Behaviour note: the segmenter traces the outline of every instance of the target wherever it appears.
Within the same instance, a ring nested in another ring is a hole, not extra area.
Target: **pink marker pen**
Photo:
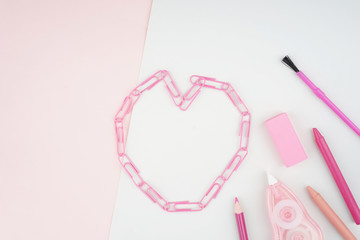
[[[276,179],[272,175],[268,174],[268,179],[269,185],[267,188],[267,208],[273,231],[273,240],[323,240],[323,236],[320,228],[310,216],[300,201],[286,185]]]
[[[314,135],[316,143],[335,181],[352,216],[356,224],[360,226],[360,209],[344,177],[343,176],[341,171],[337,164],[337,163],[326,141],[317,128],[313,128]]]

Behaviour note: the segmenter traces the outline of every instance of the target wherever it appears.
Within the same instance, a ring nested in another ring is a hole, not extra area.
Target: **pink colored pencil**
[[[236,219],[239,236],[239,239],[242,240],[248,240],[247,232],[246,227],[244,215],[243,211],[241,207],[237,198],[235,198],[235,209],[234,207],[235,217]]]
[[[321,153],[339,189],[348,208],[356,224],[360,226],[360,210],[353,196],[351,191],[348,186],[332,154],[330,149],[327,144],[324,138],[318,130],[315,127],[313,130],[316,142]]]

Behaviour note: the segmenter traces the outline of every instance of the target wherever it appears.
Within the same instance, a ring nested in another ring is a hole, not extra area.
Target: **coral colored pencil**
[[[323,198],[319,193],[309,186],[307,186],[307,189],[311,197],[315,203],[320,209],[328,219],[338,231],[342,236],[345,240],[358,240],[334,211]]]
[[[239,239],[242,240],[248,240],[247,231],[246,227],[245,222],[244,214],[242,209],[237,198],[235,198],[235,209],[234,207],[235,216],[237,224],[239,235]]]

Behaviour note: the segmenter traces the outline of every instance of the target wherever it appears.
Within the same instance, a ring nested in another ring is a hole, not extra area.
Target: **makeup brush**
[[[323,102],[327,104],[329,108],[331,108],[348,126],[355,132],[360,136],[360,130],[343,112],[326,96],[324,92],[323,92],[301,71],[300,71],[292,61],[289,56],[285,56],[282,60],[282,62],[296,72],[296,73],[308,86],[313,91],[316,96],[320,98]]]

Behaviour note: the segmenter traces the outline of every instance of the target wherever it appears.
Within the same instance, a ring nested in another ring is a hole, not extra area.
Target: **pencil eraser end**
[[[286,113],[282,113],[266,121],[265,124],[271,136],[282,159],[286,167],[290,167],[308,158],[307,157],[298,137],[297,136],[294,128],[290,121]]]

